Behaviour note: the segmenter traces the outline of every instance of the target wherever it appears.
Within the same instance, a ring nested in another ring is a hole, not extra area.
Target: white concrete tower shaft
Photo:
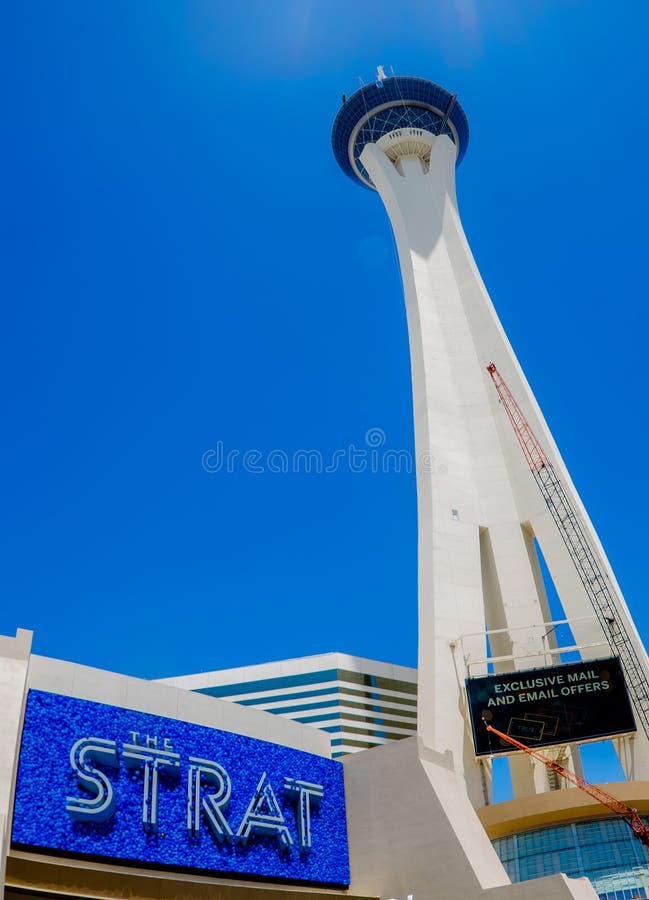
[[[454,771],[463,775],[474,806],[484,804],[489,792],[488,768],[476,762],[467,721],[463,686],[465,676],[485,673],[486,631],[492,658],[504,657],[495,667],[505,671],[561,662],[552,652],[553,636],[547,634],[552,625],[535,543],[539,544],[583,659],[612,655],[609,637],[600,624],[570,554],[534,480],[486,368],[493,359],[552,464],[615,596],[616,616],[624,626],[646,679],[649,675],[648,659],[602,548],[496,314],[467,243],[458,212],[455,187],[455,171],[459,148],[458,134],[448,117],[456,98],[428,115],[437,118],[437,128],[421,127],[423,118],[409,126],[406,117],[390,130],[390,114],[411,102],[403,92],[421,79],[396,79],[399,99],[367,109],[350,132],[348,174],[378,191],[390,218],[398,250],[406,304],[411,357],[416,450],[419,542],[419,735],[422,746],[436,753],[452,753]],[[617,742],[620,758],[628,778],[649,779],[649,742],[636,707],[638,735]],[[548,790],[547,774],[517,756],[511,766],[516,795]],[[424,107],[421,94],[413,98],[415,113]],[[579,770],[578,754],[573,754],[572,765]]]

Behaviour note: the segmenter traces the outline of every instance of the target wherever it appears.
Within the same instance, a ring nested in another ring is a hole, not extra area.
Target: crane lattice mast
[[[617,612],[615,598],[609,582],[588,540],[556,472],[513,395],[493,362],[487,368],[531,471],[563,540],[613,653],[619,656],[636,713],[640,719],[645,732],[649,738],[649,687],[645,678],[642,665],[624,624]]]
[[[617,814],[623,817],[635,835],[645,847],[649,848],[649,827],[642,821],[637,811],[611,795],[598,786],[591,784],[581,777],[538,751],[522,743],[509,735],[502,732],[485,722],[486,730],[492,733],[527,754],[544,765]]]

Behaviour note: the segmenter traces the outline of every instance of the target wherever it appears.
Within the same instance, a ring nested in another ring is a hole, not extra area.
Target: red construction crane
[[[483,719],[487,730],[540,762],[615,813],[623,817],[635,835],[645,847],[649,848],[649,827],[642,820],[638,814],[637,810],[630,807],[598,787],[587,782],[579,776],[538,751],[529,747],[512,737],[491,726]]]
[[[495,364],[491,361],[487,368],[502,402],[508,417],[512,425],[519,443],[524,453],[531,471],[536,472],[549,465],[549,460],[506,383],[500,374]]]
[[[552,464],[495,364],[491,362],[487,368],[529,467],[573,562],[613,653],[619,656],[637,717],[649,738],[649,686],[643,666],[623,619],[619,613],[613,586],[598,559],[597,552],[592,548],[580,521]]]

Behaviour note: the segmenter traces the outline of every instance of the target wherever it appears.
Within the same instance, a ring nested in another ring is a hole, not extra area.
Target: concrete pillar
[[[0,636],[0,842],[2,846],[2,853],[0,857],[0,885],[4,885],[6,854],[9,846],[13,795],[26,693],[27,676],[32,642],[32,632],[18,628],[15,638]]]
[[[419,528],[419,663],[420,737],[426,747],[438,753],[451,752],[457,772],[463,772],[473,803],[482,802],[476,762],[467,752],[462,699],[463,677],[451,648],[462,638],[496,627],[507,630],[492,640],[497,654],[515,657],[500,666],[501,670],[529,668],[549,663],[545,639],[548,605],[533,542],[536,533],[576,637],[600,644],[600,657],[610,652],[605,635],[561,541],[485,368],[494,361],[555,468],[586,533],[614,583],[603,552],[489,298],[463,232],[455,195],[456,146],[447,135],[434,136],[412,128],[413,139],[430,142],[430,163],[410,154],[393,162],[381,147],[390,148],[389,134],[377,144],[366,144],[360,157],[389,214],[398,250],[408,319],[414,409]],[[511,766],[516,795],[548,789],[547,780],[524,759]],[[644,732],[625,748],[626,768],[648,778],[649,742]],[[616,584],[617,609],[649,679],[649,662]],[[470,651],[472,658],[485,657],[485,642],[473,636]],[[399,140],[405,140],[408,129],[399,129]]]

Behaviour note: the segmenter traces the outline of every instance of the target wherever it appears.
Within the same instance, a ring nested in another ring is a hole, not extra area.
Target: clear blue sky
[[[646,576],[647,434],[647,34],[649,3],[588,0],[449,0],[394,3],[292,0],[239,3],[128,0],[13,2],[4,6],[0,61],[5,94],[2,142],[5,220],[1,354],[4,423],[0,634],[33,628],[35,652],[150,678],[338,649],[413,666],[416,661],[416,503],[414,475],[206,472],[200,461],[210,448],[332,452],[363,441],[368,428],[382,428],[388,447],[413,449],[407,334],[399,274],[388,223],[378,197],[353,185],[337,168],[330,150],[330,128],[344,90],[349,93],[380,64],[437,81],[458,94],[470,120],[471,143],[457,180],[464,225],[485,281],[614,566],[642,634],[649,637]]]

